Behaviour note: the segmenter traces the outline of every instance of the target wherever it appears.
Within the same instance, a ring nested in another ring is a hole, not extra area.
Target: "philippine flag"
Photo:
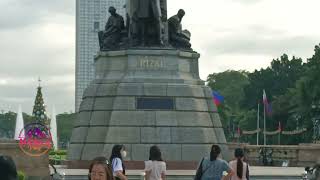
[[[223,104],[224,99],[225,98],[216,91],[212,91],[213,100],[216,106],[219,106],[222,102]]]
[[[268,102],[265,90],[263,90],[263,103],[267,114],[270,115],[272,114],[272,109],[271,104],[268,103],[270,102]]]

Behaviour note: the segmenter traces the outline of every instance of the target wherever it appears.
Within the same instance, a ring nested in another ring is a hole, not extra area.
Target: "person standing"
[[[148,46],[153,45],[163,45],[163,22],[162,20],[166,19],[166,6],[166,0],[131,0],[129,8],[129,17],[131,13],[131,26],[130,30],[132,37],[134,47],[136,45]]]
[[[201,162],[199,163],[196,175],[195,180],[216,180],[227,179],[231,177],[234,173],[225,160],[218,158],[221,152],[221,148],[217,145],[212,145],[209,159],[208,157],[202,158]],[[227,172],[227,175],[224,175],[225,172]]]
[[[116,180],[127,180],[127,178],[125,174],[125,167],[122,159],[126,157],[126,153],[124,145],[116,145],[114,146],[113,146],[111,155],[110,160],[112,165],[112,169],[113,175],[114,176]]]
[[[146,174],[145,177],[146,180],[165,180],[166,178],[166,164],[163,160],[161,154],[161,152],[158,146],[153,146],[150,148],[149,159],[148,161],[145,161],[145,170],[144,170]]]
[[[249,167],[247,163],[243,161],[244,157],[244,151],[240,148],[236,148],[235,151],[234,156],[235,154],[235,159],[229,162],[229,166],[231,167],[234,172],[236,172],[231,178],[230,180],[245,180],[249,179]]]
[[[113,177],[110,165],[109,166],[109,161],[104,157],[96,157],[92,162],[90,165],[89,169],[89,173],[88,178],[90,180],[113,180]]]

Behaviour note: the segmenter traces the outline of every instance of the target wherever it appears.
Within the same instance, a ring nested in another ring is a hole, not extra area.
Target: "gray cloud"
[[[22,105],[23,111],[27,113],[31,114],[33,107],[36,95],[37,88],[36,77],[33,82],[30,81],[26,84],[22,85],[10,86],[8,85],[0,86],[0,109],[4,108],[6,110],[17,111],[18,105]],[[58,113],[65,112],[74,111],[74,80],[58,84],[51,85],[45,84],[47,83],[42,83],[42,91],[45,103],[47,107],[47,111],[50,112],[53,106],[55,106]]]
[[[264,0],[233,0],[231,1],[235,3],[248,4],[253,4],[258,3]]]
[[[306,56],[312,56],[313,47],[319,40],[314,37],[308,36],[300,36],[288,35],[287,32],[260,26],[252,26],[247,29],[237,30],[229,30],[232,32],[225,36],[212,38],[212,41],[205,46],[203,46],[207,48],[211,55],[217,55],[226,54],[230,55],[235,54],[260,55],[271,55],[275,56],[275,58],[279,56],[283,53],[295,53],[293,55],[305,57]]]
[[[31,113],[36,93],[37,81],[39,75],[42,79],[43,93],[45,102],[50,110],[55,103],[57,112],[61,112],[73,110],[74,104],[74,77],[75,69],[74,65],[75,61],[74,50],[74,27],[74,10],[75,2],[70,0],[55,0],[51,1],[33,0],[1,0],[0,3],[0,60],[1,64],[0,69],[0,108],[9,109],[13,111],[17,111],[17,106],[21,104],[24,112]]]
[[[17,111],[18,104],[22,105],[23,111],[30,113],[33,105],[38,83],[37,78],[41,75],[45,102],[48,106],[47,111],[51,111],[52,105],[56,106],[57,112],[64,112],[74,109],[74,97],[75,47],[74,40],[75,0],[0,0],[0,109],[11,106],[11,110]],[[201,53],[200,66],[200,72],[204,80],[209,73],[235,68],[246,67],[248,63],[253,68],[259,68],[266,65],[271,61],[270,57],[277,58],[283,53],[305,58],[312,56],[314,45],[319,43],[320,37],[317,24],[311,25],[305,24],[299,29],[303,29],[300,35],[291,35],[283,29],[287,27],[272,28],[267,15],[259,13],[252,5],[262,2],[269,6],[271,12],[278,1],[248,0],[238,0],[220,1],[204,0],[199,3],[181,0],[168,1],[169,5],[168,10],[171,15],[176,13],[177,9],[184,8],[187,14],[183,22],[183,27],[189,29],[192,33],[193,48]],[[292,14],[291,18],[303,17],[302,19],[310,18],[311,14],[305,13],[307,9],[298,14],[295,8],[287,13]],[[250,22],[251,16],[241,16],[247,12],[263,18],[254,18]],[[314,33],[302,33],[313,27]],[[297,27],[302,21],[297,21]],[[228,7],[233,7],[232,12]],[[246,17],[249,21],[243,21]],[[242,4],[239,7],[236,3]],[[283,16],[282,21],[286,20]]]
[[[0,5],[0,10],[1,14],[0,19],[0,29],[7,29],[18,28],[28,26],[35,24],[40,24],[44,22],[49,17],[54,17],[60,14],[73,16],[75,11],[75,2],[71,0],[53,0],[49,1],[43,0],[1,0]]]

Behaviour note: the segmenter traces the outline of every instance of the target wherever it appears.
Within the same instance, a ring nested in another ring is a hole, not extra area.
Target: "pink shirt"
[[[161,179],[161,174],[164,173],[165,175],[166,171],[166,163],[162,161],[154,161],[148,160],[150,161],[145,161],[145,171],[151,171],[150,177],[149,180],[161,180],[162,178]]]
[[[230,161],[229,164],[230,168],[234,171],[235,174],[232,176],[230,180],[247,180],[246,176],[247,168],[247,163],[243,162],[242,161],[243,165],[243,177],[241,178],[240,179],[237,175],[237,160],[232,160],[234,161]]]

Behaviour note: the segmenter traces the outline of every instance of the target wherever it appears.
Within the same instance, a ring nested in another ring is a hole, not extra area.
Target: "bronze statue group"
[[[124,49],[131,48],[151,47],[154,48],[173,48],[191,50],[190,38],[191,34],[188,30],[182,30],[181,21],[185,14],[185,10],[180,9],[177,14],[167,19],[167,7],[166,0],[129,0],[126,4],[126,23],[123,17],[117,13],[115,7],[109,7],[108,12],[109,10],[110,15],[103,31],[99,31],[98,35],[99,39],[100,50],[103,51]]]

